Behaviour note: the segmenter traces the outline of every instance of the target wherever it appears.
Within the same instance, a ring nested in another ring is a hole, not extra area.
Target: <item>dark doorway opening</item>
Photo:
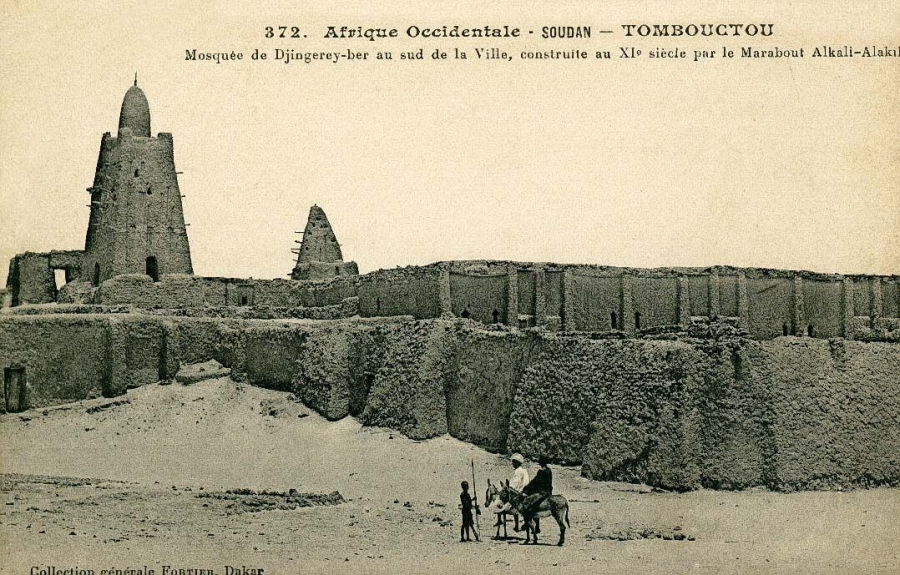
[[[247,306],[248,304],[248,297],[245,295],[241,295],[240,298],[240,305],[243,306]]]
[[[615,330],[618,326],[617,317],[617,313],[614,311],[610,312],[611,329]]]
[[[814,337],[814,329],[812,324],[809,324],[807,327],[807,333],[809,337]]]
[[[785,336],[789,335],[789,328],[787,323],[784,323],[782,327],[783,335]]]
[[[499,323],[499,314],[498,310],[494,309],[492,313],[492,319],[494,324]]]
[[[5,407],[6,411],[11,413],[23,411],[27,408],[25,367],[9,367],[4,369],[4,385]]]
[[[146,275],[150,276],[154,282],[159,282],[158,264],[155,256],[148,256],[146,259]]]
[[[94,286],[99,286],[100,280],[100,267],[99,263],[95,263],[93,277],[93,281],[92,282]]]
[[[634,311],[634,317],[635,329],[641,329],[641,313],[636,311],[635,313]]]
[[[467,319],[470,317],[470,313],[468,309],[466,309],[462,312],[461,317]]]

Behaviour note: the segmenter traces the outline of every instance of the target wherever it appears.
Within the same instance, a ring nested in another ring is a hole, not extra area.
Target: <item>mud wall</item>
[[[519,384],[511,416],[508,448],[534,458],[544,455],[556,461],[572,464],[585,462],[585,473],[591,477],[643,482],[670,487],[686,482],[695,483],[698,475],[696,458],[687,455],[698,436],[697,410],[692,401],[698,380],[687,367],[694,361],[694,348],[681,342],[632,340],[593,340],[582,338],[559,337],[546,339],[538,357],[525,371]]]
[[[245,373],[251,384],[292,392],[297,398],[329,419],[335,420],[351,415],[362,416],[369,403],[369,392],[386,355],[385,342],[398,325],[410,323],[412,318],[403,316],[393,319],[277,322],[256,321],[225,335],[216,351],[222,363]],[[236,355],[237,359],[230,360],[229,353]]]
[[[0,369],[24,369],[27,385],[25,405],[15,405],[14,411],[70,402],[94,397],[119,395],[130,388],[174,377],[179,365],[215,359],[226,365],[241,364],[243,360],[242,322],[238,320],[222,320],[158,317],[124,313],[113,313],[105,315],[64,314],[8,315],[0,319]],[[5,400],[0,402],[0,408],[7,409]]]
[[[66,316],[50,318],[39,316],[20,316],[0,319],[0,364],[5,379],[11,379],[5,371],[24,368],[25,390],[11,390],[10,398],[6,397],[6,380],[0,390],[3,399],[0,403],[0,410],[7,410],[7,398],[16,405],[8,406],[14,411],[115,394],[112,390],[109,351],[110,331],[105,318]]]
[[[367,317],[409,314],[419,319],[454,316],[470,318],[485,324],[498,323],[525,328],[539,326],[551,331],[600,332],[619,330],[629,333],[686,325],[691,316],[738,318],[754,339],[763,340],[786,335],[800,335],[826,339],[830,337],[855,337],[854,325],[873,330],[880,319],[897,317],[900,279],[895,276],[847,276],[755,268],[734,268],[730,267],[634,269],[603,266],[569,265],[490,261],[454,261],[427,266],[378,271],[359,278],[360,314]]]
[[[629,279],[633,310],[633,314],[640,314],[640,328],[646,328],[664,325],[673,325],[679,323],[678,310],[678,285],[676,277],[637,277]]]
[[[201,308],[205,307],[244,306],[283,308],[310,307],[321,307],[341,304],[343,300],[356,296],[356,278],[338,278],[322,282],[282,280],[262,280],[202,277],[174,274],[163,275],[158,282],[153,282],[149,276],[142,274],[126,274],[114,277],[102,283],[94,295],[93,303],[103,305],[131,305],[137,308],[154,309]]]
[[[749,278],[748,283],[749,329],[752,334],[759,339],[768,339],[793,333],[794,293],[794,283],[791,279],[783,278]]]
[[[730,267],[633,269],[599,266],[493,261],[458,261],[378,271],[362,276],[343,276],[324,281],[266,280],[197,277],[180,274],[163,274],[157,283],[144,274],[123,274],[110,279],[94,290],[87,281],[78,283],[56,294],[52,269],[65,269],[69,275],[81,265],[82,252],[51,252],[47,254],[21,254],[11,261],[9,286],[14,305],[59,301],[110,306],[129,305],[139,309],[156,309],[175,316],[174,310],[186,310],[180,315],[236,315],[213,310],[230,307],[264,310],[237,317],[335,319],[358,315],[371,318],[409,315],[417,319],[467,317],[485,324],[499,323],[524,328],[537,326],[552,331],[603,333],[615,329],[630,334],[687,325],[691,316],[738,318],[754,339],[763,340],[785,335],[877,339],[886,331],[894,331],[883,319],[900,319],[900,279],[896,276],[844,276],[798,271]]]
[[[166,330],[167,352],[181,364],[201,363],[213,359],[226,366],[231,366],[236,362],[242,365],[244,352],[242,340],[238,343],[235,333],[243,329],[247,322],[217,318],[166,318],[162,320]]]
[[[568,318],[567,325],[571,331],[601,332],[622,328],[621,277],[601,277],[586,275],[575,275],[572,279],[570,310],[572,317]]]
[[[467,275],[452,273],[448,276],[452,304],[451,311],[456,317],[470,318],[485,324],[500,323],[507,323],[507,288],[508,278],[506,274],[500,275]]]
[[[826,341],[807,339],[785,338],[751,346],[747,350],[751,384],[760,388],[759,395],[765,400],[764,421],[769,421],[767,442],[771,449],[766,460],[769,465],[770,486],[781,489],[829,488],[856,485],[896,485],[900,479],[900,365],[900,345],[879,342],[866,343],[834,339]]]
[[[876,315],[893,318],[900,318],[900,281],[894,281],[892,282],[879,282],[878,292],[881,291],[881,313]]]
[[[305,330],[292,329],[288,326],[257,326],[248,328],[243,334],[245,353],[243,367],[251,384],[266,388],[289,391],[296,372],[301,349],[308,334]]]
[[[167,347],[165,324],[157,319],[131,315],[125,316],[112,316],[107,320],[110,332],[109,355],[112,391],[116,394],[123,392],[127,389],[156,382],[174,376],[177,369],[177,361],[172,357]]]
[[[839,337],[843,335],[842,326],[843,310],[842,281],[803,280],[803,303],[807,328],[809,335],[822,338]]]
[[[725,344],[714,342],[698,342],[696,357],[697,396],[696,400],[699,422],[698,436],[700,473],[699,484],[711,488],[739,489],[759,485],[774,486],[776,482],[769,464],[774,448],[770,431],[772,420],[769,407],[769,389],[764,385],[758,385],[752,375],[752,362],[748,353],[748,342]]]
[[[628,383],[628,396],[599,406],[589,442],[583,447],[583,472],[589,477],[643,482],[675,489],[689,489],[701,486],[716,488],[741,488],[757,485],[786,490],[898,484],[900,480],[900,434],[896,419],[900,409],[900,345],[788,337],[766,342],[697,343],[657,364],[642,358],[650,373],[643,375],[637,388]],[[547,439],[522,446],[531,450],[554,450],[559,448]],[[563,448],[566,455],[578,452],[583,435],[577,434]],[[644,401],[646,383],[655,381],[662,394]],[[637,400],[639,409],[631,413],[621,410]],[[589,379],[581,385],[591,390]]]
[[[310,325],[300,350],[295,373],[292,383],[292,391],[303,402],[328,418],[334,420],[340,419],[350,414],[351,381],[349,355],[349,337],[353,329],[351,324],[327,322],[322,325]]]
[[[10,261],[7,286],[11,296],[10,305],[15,306],[27,304],[38,304],[54,302],[57,298],[57,287],[54,274],[54,270],[65,270],[65,282],[73,281],[80,273],[83,255],[82,251],[59,251],[55,250],[47,253],[38,253],[28,252],[14,256]]]
[[[414,439],[423,439],[447,433],[447,405],[445,391],[445,380],[451,376],[452,358],[455,347],[455,331],[451,322],[431,321],[417,321],[382,329],[381,342],[383,349],[360,420],[365,424],[393,428]]]
[[[510,420],[518,384],[526,367],[534,360],[543,340],[534,334],[483,331],[458,323],[454,327],[456,344],[449,361],[449,375],[445,382],[447,430],[452,436],[481,446],[492,451],[506,451]]]
[[[359,278],[358,293],[361,316],[365,317],[409,315],[417,319],[440,317],[442,313],[441,300],[441,270],[434,267],[427,268],[402,268],[395,270],[381,270]]]
[[[103,315],[6,315],[0,319],[0,365],[5,372],[25,368],[25,408],[125,392],[126,388],[173,377],[180,364],[216,359],[256,385],[289,391],[331,420],[355,414],[365,424],[391,428],[419,440],[447,433],[495,451],[520,451],[530,458],[546,455],[556,462],[583,464],[583,473],[590,478],[640,482],[671,489],[768,487],[784,490],[898,484],[900,475],[900,344],[787,336],[765,341],[752,341],[736,321],[697,324],[676,340],[554,334],[495,326],[488,330],[469,319],[414,320],[410,317],[324,321],[191,318],[118,313]]]

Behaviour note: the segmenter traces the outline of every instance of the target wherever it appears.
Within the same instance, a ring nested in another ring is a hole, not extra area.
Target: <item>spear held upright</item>
[[[471,459],[472,475],[472,485],[474,497],[476,514],[475,512],[476,526],[476,531],[480,533],[479,516],[479,510],[477,498],[477,492],[478,494],[475,478],[474,458]]]

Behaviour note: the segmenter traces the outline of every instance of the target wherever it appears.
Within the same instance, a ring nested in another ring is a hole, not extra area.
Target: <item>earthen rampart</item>
[[[583,473],[590,478],[641,482],[670,489],[767,487],[784,490],[897,484],[900,480],[900,438],[895,415],[900,412],[900,346],[891,343],[788,337],[756,342],[735,322],[694,321],[685,332],[629,338],[490,327],[465,319],[358,318],[329,321],[175,317],[152,314],[83,314],[6,315],[0,318],[0,362],[4,367],[3,408],[12,411],[125,392],[128,388],[173,378],[181,365],[215,359],[252,384],[289,391],[331,420],[353,415],[368,425],[390,427],[418,440],[446,433],[496,451],[519,451],[531,458],[547,454],[553,461],[583,465]]]

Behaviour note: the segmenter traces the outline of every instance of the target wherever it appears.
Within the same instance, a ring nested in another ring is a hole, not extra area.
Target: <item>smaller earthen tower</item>
[[[173,153],[172,134],[160,132],[156,138],[151,137],[149,101],[136,83],[127,91],[122,103],[117,136],[103,135],[93,186],[87,190],[91,193],[91,206],[81,278],[97,285],[110,277],[121,274],[147,274],[157,281],[161,275],[170,273],[193,274],[192,265]]]
[[[318,205],[313,205],[310,210],[296,264],[290,277],[295,280],[318,280],[327,279],[338,276],[347,276],[358,275],[358,269],[355,262],[344,262],[340,246],[324,211]]]

